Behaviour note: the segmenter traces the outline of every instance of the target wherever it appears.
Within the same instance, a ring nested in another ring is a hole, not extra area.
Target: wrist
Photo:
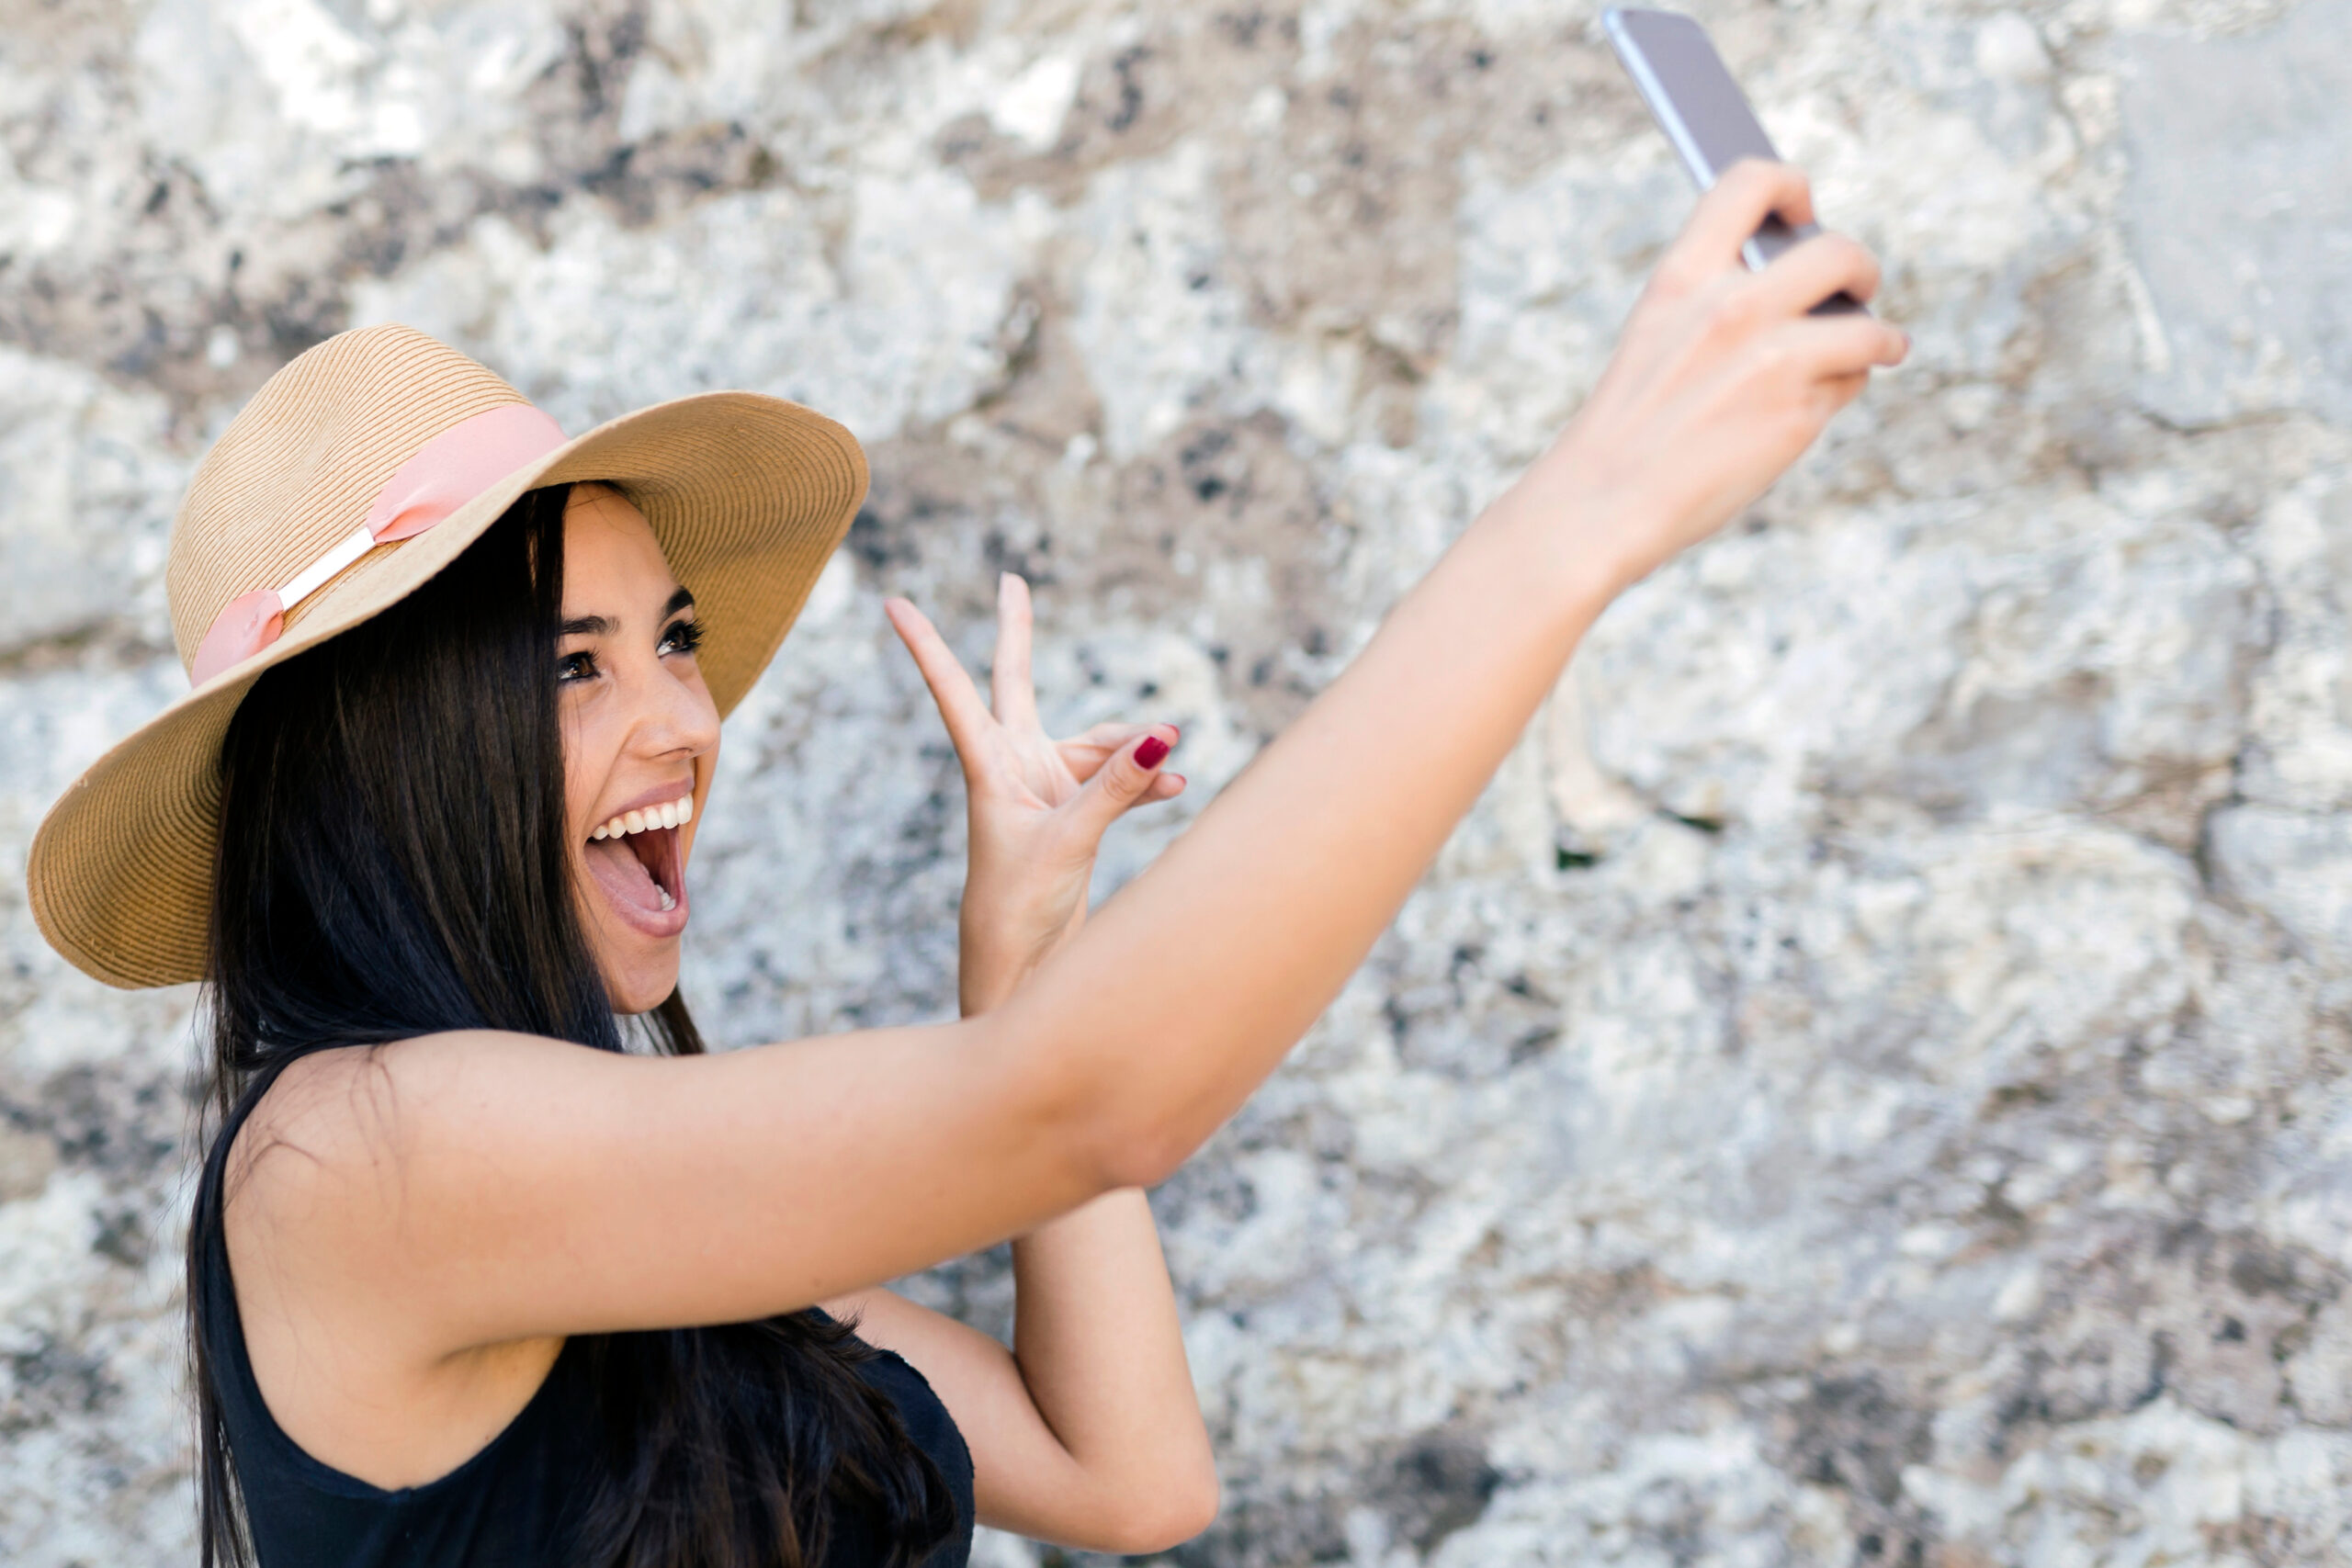
[[[1008,998],[1026,977],[1024,966],[1009,955],[975,953],[967,943],[959,963],[959,1010],[962,1017],[970,1018],[990,1010]]]
[[[1611,485],[1556,447],[1539,459],[1483,512],[1465,538],[1489,544],[1509,558],[1511,572],[1540,596],[1541,601],[1579,626],[1589,624],[1620,594],[1649,573],[1656,563],[1644,558],[1637,547],[1645,506],[1623,487]]]
[[[1016,992],[1055,951],[1065,945],[1084,920],[1083,908],[1049,931],[1040,930],[1031,934],[1008,933],[1005,922],[985,923],[966,919],[959,932],[959,1005],[963,1016],[971,1017],[996,1008]]]

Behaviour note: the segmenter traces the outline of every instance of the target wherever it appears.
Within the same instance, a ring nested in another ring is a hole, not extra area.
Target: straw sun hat
[[[867,469],[858,444],[842,425],[782,399],[721,391],[656,403],[570,440],[504,380],[462,354],[407,327],[383,326],[345,333],[307,351],[272,376],[198,467],[172,527],[166,582],[175,643],[195,687],[94,763],[50,810],[32,843],[27,875],[32,910],[45,938],[78,968],[115,987],[151,987],[199,979],[204,973],[219,804],[218,751],[234,709],[260,673],[389,608],[453,560],[527,490],[572,481],[602,480],[622,491],[648,517],[673,570],[694,591],[707,630],[699,666],[722,715],[746,693],[783,638],[865,493]]]

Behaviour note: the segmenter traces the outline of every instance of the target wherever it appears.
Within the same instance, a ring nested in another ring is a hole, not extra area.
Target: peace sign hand
[[[1001,577],[990,704],[983,704],[975,684],[929,619],[903,597],[886,600],[886,614],[919,667],[958,754],[967,790],[968,874],[959,918],[961,1006],[967,1017],[998,1004],[1072,936],[1082,923],[1095,855],[1108,825],[1136,805],[1174,797],[1186,786],[1182,776],[1159,771],[1179,736],[1175,727],[1102,723],[1072,739],[1054,741],[1041,728],[1031,676],[1032,607],[1025,580],[1008,571]]]

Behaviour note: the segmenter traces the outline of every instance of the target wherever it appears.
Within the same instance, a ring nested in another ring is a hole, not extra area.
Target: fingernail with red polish
[[[1170,750],[1169,743],[1156,735],[1144,739],[1137,747],[1134,754],[1136,763],[1148,771],[1155,769],[1165,760]]]

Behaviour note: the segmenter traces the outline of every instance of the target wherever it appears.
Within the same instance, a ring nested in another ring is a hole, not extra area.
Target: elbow
[[[1071,1161],[1070,1175],[1092,1194],[1126,1188],[1151,1188],[1170,1178],[1194,1151],[1200,1136],[1185,1134],[1182,1117],[1143,1086],[1125,1062],[1094,1054],[1037,1049],[1026,1019],[1007,1020],[1020,1005],[1018,1001],[957,1027],[985,1032],[1019,1086],[1012,1092],[1026,1106],[1026,1129]]]
[[[1167,1551],[1192,1540],[1207,1530],[1216,1522],[1221,1508],[1221,1484],[1213,1468],[1207,1468],[1198,1481],[1177,1499],[1168,1520],[1164,1545],[1150,1549],[1154,1551]]]
[[[1100,1131],[1101,1167],[1105,1190],[1155,1188],[1174,1174],[1193,1151],[1192,1143],[1176,1135],[1160,1119],[1148,1115],[1139,1117],[1104,1117],[1105,1125]]]
[[[1182,1479],[1167,1478],[1155,1485],[1150,1496],[1138,1499],[1097,1549],[1129,1556],[1149,1556],[1171,1551],[1205,1531],[1216,1519],[1221,1502],[1219,1483],[1213,1468],[1204,1467],[1201,1474]]]
[[[1154,1188],[1173,1175],[1196,1149],[1199,1138],[1183,1131],[1182,1119],[1164,1103],[1157,1103],[1120,1082],[1092,1084],[1073,1106],[1079,1134],[1074,1145],[1089,1151],[1093,1178],[1101,1190]]]

